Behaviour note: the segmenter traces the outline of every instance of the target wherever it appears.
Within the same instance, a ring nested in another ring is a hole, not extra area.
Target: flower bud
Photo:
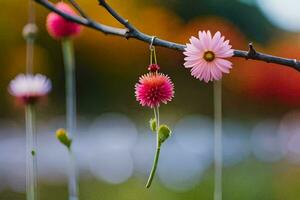
[[[171,131],[169,127],[167,125],[163,124],[159,126],[158,132],[159,142],[162,143],[171,135]]]
[[[72,141],[69,137],[67,131],[64,129],[61,128],[57,130],[56,133],[56,138],[64,145],[69,149],[70,149],[72,142]]]
[[[71,21],[66,19],[54,12],[52,12],[48,14],[46,22],[46,25],[48,32],[53,38],[58,39],[62,39],[64,38],[77,36],[80,32],[81,28],[80,24]],[[63,2],[58,2],[55,6],[57,9],[67,14],[75,16],[77,15],[75,11],[67,4]]]
[[[151,118],[149,122],[150,127],[151,131],[156,132],[157,122],[156,124],[156,119],[155,118]]]
[[[158,64],[151,64],[148,66],[148,70],[151,72],[155,72],[159,71],[160,68]]]
[[[34,39],[36,36],[38,32],[38,28],[36,24],[33,23],[29,23],[25,25],[23,29],[22,34],[25,39]]]

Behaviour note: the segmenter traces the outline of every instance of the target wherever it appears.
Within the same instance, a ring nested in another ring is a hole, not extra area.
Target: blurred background
[[[161,120],[171,125],[174,134],[163,146],[157,175],[151,189],[147,191],[144,187],[154,157],[155,137],[149,130],[148,121],[152,115],[152,110],[139,106],[134,97],[134,86],[140,75],[146,73],[149,60],[148,44],[132,39],[128,40],[110,36],[85,28],[79,38],[75,38],[78,105],[78,131],[75,146],[80,174],[80,195],[82,200],[136,200],[140,199],[177,200],[212,199],[213,191],[213,123],[212,84],[206,84],[191,77],[189,70],[183,68],[183,56],[181,52],[157,47],[158,60],[162,72],[169,74],[175,84],[176,95],[173,101],[167,105],[161,107]],[[290,68],[261,62],[232,58],[234,66],[230,74],[224,77],[223,96],[224,136],[223,140],[224,172],[224,200],[298,200],[300,195],[300,73]],[[300,59],[300,2],[296,0],[162,0],[108,0],[108,3],[143,32],[176,42],[187,43],[190,36],[197,35],[199,30],[221,31],[230,41],[235,49],[246,49],[249,41],[254,42],[256,49],[267,53],[285,57]],[[7,92],[7,85],[17,74],[25,72],[25,42],[21,35],[22,29],[27,21],[27,0],[0,0],[0,70],[0,200],[25,200],[25,148],[24,111]],[[38,141],[39,191],[41,200],[60,200],[67,199],[67,153],[65,148],[56,141],[54,134],[56,129],[65,126],[64,74],[60,42],[52,39],[45,29],[45,20],[48,10],[36,4],[39,32],[36,43],[34,67],[36,73],[42,73],[50,77],[53,83],[53,92],[38,106]],[[110,25],[121,27],[95,0],[86,1],[78,0],[83,9],[95,20]]]

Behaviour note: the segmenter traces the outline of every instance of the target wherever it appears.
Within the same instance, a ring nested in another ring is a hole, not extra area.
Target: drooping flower
[[[143,75],[139,78],[139,82],[135,85],[135,90],[136,100],[139,101],[142,106],[147,106],[151,108],[158,107],[162,103],[166,104],[167,102],[171,101],[174,95],[174,86],[171,80],[168,76],[161,73],[148,73],[144,75]]]
[[[78,24],[74,22],[68,20],[59,15],[54,12],[52,12],[48,14],[46,21],[46,25],[48,32],[53,38],[58,39],[75,36],[79,34],[81,30],[81,26]],[[59,2],[54,6],[58,9],[70,15],[76,15],[75,11],[67,4],[63,2]]]
[[[190,43],[186,44],[186,47],[184,53],[185,57],[184,59],[185,61],[184,66],[187,68],[191,68],[191,74],[196,78],[202,81],[208,82],[215,80],[220,80],[222,77],[222,73],[229,73],[229,71],[232,67],[232,63],[226,59],[233,56],[233,50],[229,44],[229,40],[223,41],[226,39],[222,36],[220,32],[216,32],[213,38],[210,31],[204,32],[206,31],[199,31],[199,38],[192,36],[190,39]]]
[[[46,95],[50,92],[52,85],[51,87],[51,82],[46,76],[39,74],[33,75],[29,74],[27,75],[21,74],[14,78],[11,82],[10,82],[8,90],[10,94],[14,96],[21,101],[26,104],[35,103],[37,100]]]

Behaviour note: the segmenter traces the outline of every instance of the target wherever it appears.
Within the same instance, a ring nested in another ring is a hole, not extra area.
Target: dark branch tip
[[[257,54],[257,53],[254,47],[252,42],[250,42],[248,46],[249,46],[249,50],[247,54],[247,58],[252,57]]]
[[[102,0],[98,0],[98,3],[101,7],[103,5],[103,1]]]
[[[298,62],[297,63],[297,59],[293,59],[294,64],[297,66]]]
[[[132,34],[131,30],[130,30],[127,28],[126,27],[125,38],[128,40],[131,36],[132,38]]]

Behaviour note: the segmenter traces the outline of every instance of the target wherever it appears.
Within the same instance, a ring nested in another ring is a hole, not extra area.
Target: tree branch
[[[34,0],[38,3],[42,5],[46,8],[60,15],[66,19],[77,23],[82,25],[96,30],[101,32],[105,34],[109,34],[124,37],[124,35],[126,35],[127,30],[125,29],[117,28],[101,24],[90,19],[88,19],[78,16],[74,15],[70,15],[62,11],[57,9],[54,5],[47,0]]]
[[[140,31],[136,28],[120,15],[111,7],[107,4],[105,0],[98,0],[99,4],[104,8],[120,23],[125,26],[125,29],[108,26],[94,21],[86,16],[82,10],[74,0],[69,0],[72,4],[79,12],[82,16],[78,16],[70,15],[59,10],[55,8],[55,6],[47,0],[34,0],[38,3],[50,10],[56,13],[69,20],[90,28],[94,29],[108,35],[113,35],[126,38],[133,38],[150,44],[153,36],[144,33]],[[262,61],[269,63],[273,63],[290,67],[300,72],[300,62],[295,59],[290,59],[266,54],[258,52],[255,50],[252,43],[249,43],[249,51],[234,50],[234,57],[238,57],[247,59]],[[153,41],[153,45],[158,46],[165,47],[170,49],[174,49],[180,51],[184,51],[185,45],[172,42],[155,37],[155,40]]]
[[[85,13],[75,1],[76,0],[68,0],[72,5],[80,14],[83,18],[89,19],[89,18]]]

